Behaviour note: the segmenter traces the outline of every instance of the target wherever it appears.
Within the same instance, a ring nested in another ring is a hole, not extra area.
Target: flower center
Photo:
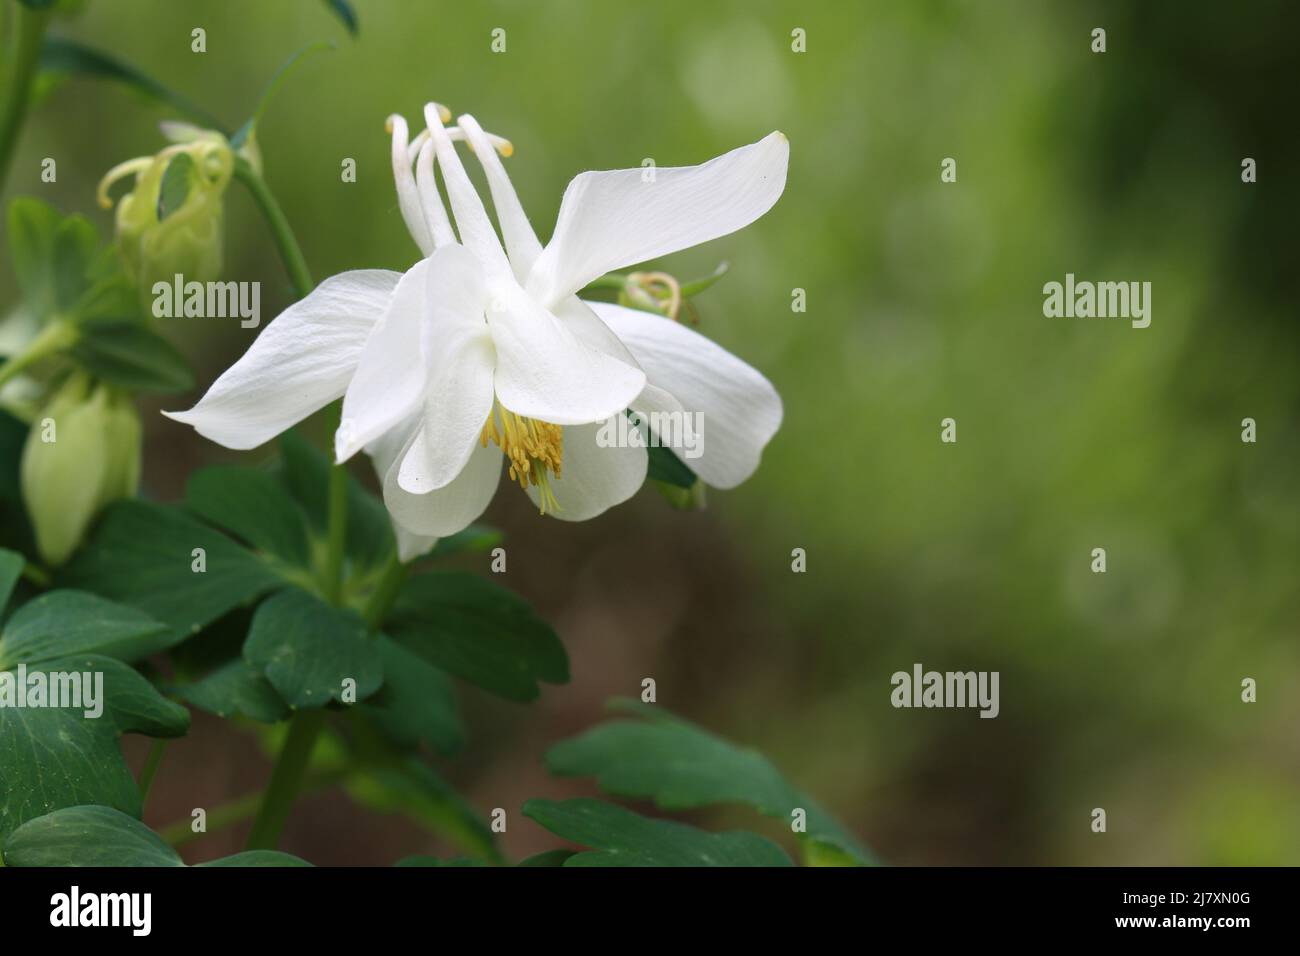
[[[560,507],[550,486],[550,476],[560,479],[563,459],[563,438],[561,426],[517,415],[496,402],[483,427],[480,438],[481,445],[486,448],[490,440],[498,445],[510,462],[509,476],[525,490],[531,485],[538,488],[541,514],[558,511]]]

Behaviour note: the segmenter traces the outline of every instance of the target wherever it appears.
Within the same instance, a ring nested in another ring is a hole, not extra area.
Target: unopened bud
[[[34,421],[22,453],[21,470],[22,493],[35,534],[38,552],[47,563],[59,565],[73,553],[93,518],[108,502],[134,494],[139,480],[141,449],[141,422],[129,399],[107,385],[94,385],[84,373],[73,374]]]
[[[151,157],[143,157],[123,163],[108,172],[99,185],[99,201],[107,209],[111,204],[107,190],[120,178],[135,174],[134,188],[117,203],[116,237],[128,273],[145,295],[157,280],[171,281],[177,273],[192,281],[206,282],[219,277],[223,262],[223,195],[233,172],[234,155],[228,142],[219,134],[180,126],[167,133],[181,140]]]

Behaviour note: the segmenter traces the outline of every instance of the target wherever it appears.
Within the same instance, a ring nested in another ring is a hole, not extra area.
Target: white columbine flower
[[[343,394],[345,398],[335,449],[340,462],[365,448],[381,477],[404,561],[420,553],[437,538],[461,530],[481,514],[494,494],[506,456],[510,474],[543,510],[566,520],[585,520],[629,498],[644,481],[648,456],[642,447],[600,447],[595,439],[602,422],[626,409],[702,413],[708,433],[707,451],[689,464],[708,484],[731,488],[749,476],[781,419],[781,401],[766,378],[710,341],[662,316],[576,298],[578,290],[605,273],[726,235],[751,222],[772,206],[784,187],[789,144],[779,132],[696,167],[587,172],[575,177],[565,192],[554,235],[546,248],[537,240],[496,153],[511,154],[508,142],[484,132],[470,115],[446,130],[449,114],[432,103],[425,110],[427,129],[409,143],[404,120],[389,118],[400,212],[425,258],[404,274],[369,269],[335,275],[271,323],[241,360],[225,373],[192,410],[171,415],[228,448],[255,448]],[[453,139],[465,139],[484,168],[505,243],[501,243],[457,155]],[[456,240],[433,176],[436,158],[461,240]]]

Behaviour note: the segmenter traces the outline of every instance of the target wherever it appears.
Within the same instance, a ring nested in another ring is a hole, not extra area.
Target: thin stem
[[[389,557],[378,582],[369,597],[363,611],[363,617],[369,627],[373,630],[378,628],[397,595],[406,577],[408,566],[401,562],[395,551]]]
[[[3,101],[0,105],[0,193],[3,190],[9,167],[31,98],[31,88],[51,11],[45,9],[37,10],[20,3],[16,12],[14,48],[9,54],[13,59],[5,77]]]
[[[236,157],[233,176],[242,182],[250,192],[267,222],[298,298],[305,298],[315,286],[302,252],[287,218],[265,181],[243,157]]]
[[[22,571],[22,576],[39,587],[48,588],[52,585],[52,578],[50,572],[46,569],[28,560]]]
[[[325,712],[321,709],[298,711],[290,720],[288,734],[274,769],[247,840],[246,849],[274,849],[297,796],[310,761],[311,754],[325,723]]]
[[[0,387],[6,384],[33,364],[74,344],[78,338],[78,330],[67,321],[56,319],[48,325],[18,354],[11,357],[0,366]]]
[[[322,583],[326,599],[333,604],[338,604],[342,595],[344,555],[346,544],[347,516],[347,475],[344,465],[335,464],[330,467],[328,482],[328,529],[327,548]]]
[[[140,774],[138,785],[140,791],[142,807],[147,799],[152,784],[162,759],[167,740],[159,738],[154,740]]]
[[[180,820],[158,831],[160,836],[171,846],[176,847],[200,838],[210,831],[215,831],[253,817],[259,809],[262,798],[260,793],[251,793],[215,808],[207,814],[205,831],[196,832],[193,828],[193,820]]]

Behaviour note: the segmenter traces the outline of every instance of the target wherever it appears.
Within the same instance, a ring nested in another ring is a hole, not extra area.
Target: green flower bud
[[[156,281],[171,282],[177,273],[189,281],[207,282],[220,276],[223,262],[223,195],[233,173],[234,155],[228,142],[218,133],[186,129],[186,140],[170,145],[155,156],[138,158],[121,164],[109,171],[99,185],[99,202],[105,209],[112,206],[108,190],[118,179],[135,174],[134,188],[117,203],[116,237],[126,268],[143,295],[147,295]]]
[[[105,385],[96,386],[82,373],[76,373],[60,388],[30,429],[22,455],[20,476],[23,497],[34,528],[38,552],[47,563],[59,565],[76,549],[93,518],[108,502],[134,494],[139,480],[142,434],[140,419],[128,398]]]

